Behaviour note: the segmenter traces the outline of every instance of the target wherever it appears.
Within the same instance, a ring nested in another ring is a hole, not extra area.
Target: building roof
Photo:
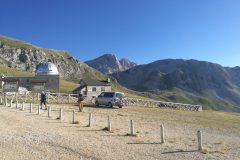
[[[106,81],[102,81],[91,79],[82,79],[80,82],[80,83],[83,82],[88,86],[110,86],[110,84]]]
[[[37,66],[36,74],[39,75],[58,75],[59,73],[57,67],[55,66],[56,65],[50,62],[46,62],[48,63],[42,63]]]

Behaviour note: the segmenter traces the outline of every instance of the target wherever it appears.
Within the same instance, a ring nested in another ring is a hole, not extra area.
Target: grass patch
[[[175,138],[173,139],[168,139],[168,142],[171,143],[176,143],[176,139]]]
[[[80,84],[64,80],[60,80],[60,92],[63,93],[69,93],[75,89],[80,86]]]
[[[215,149],[206,147],[205,146],[201,152],[203,154],[215,154],[213,153],[225,154],[226,152],[226,150],[224,149],[220,149],[222,148]]]
[[[223,141],[219,141],[214,143],[216,145],[220,145],[225,143]]]
[[[15,68],[10,68],[1,64],[0,65],[0,73],[1,73],[8,76],[34,76],[34,73],[30,72],[21,71]]]
[[[200,112],[185,111],[177,110],[164,109],[154,108],[148,108],[141,106],[137,107],[129,107],[128,109],[129,113],[136,115],[142,115],[144,114],[145,116],[141,116],[138,118],[145,118],[146,120],[153,121],[157,121],[159,120],[164,121],[168,121],[179,124],[184,125],[190,125],[206,127],[215,129],[221,131],[225,131],[227,130],[233,132],[239,133],[240,131],[240,113],[224,112],[214,111],[208,110]],[[146,116],[149,117],[149,119],[146,119]],[[161,117],[158,116],[161,115]]]

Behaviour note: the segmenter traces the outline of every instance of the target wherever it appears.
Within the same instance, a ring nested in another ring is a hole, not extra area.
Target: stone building
[[[3,74],[0,78],[0,84],[2,84],[12,82],[17,82],[20,87],[23,87],[30,91],[40,92],[40,91],[44,90],[46,91],[59,92],[60,78],[59,73],[57,68],[54,64],[50,62],[45,62],[47,63],[42,63],[38,65],[36,71],[35,76],[3,76]]]
[[[92,79],[84,79],[80,80],[80,87],[79,87],[72,91],[72,92],[76,94],[80,93],[84,95],[84,96],[91,97],[95,97],[101,94],[101,92],[105,92],[103,91],[110,92],[111,90],[111,88],[110,81],[100,81]]]

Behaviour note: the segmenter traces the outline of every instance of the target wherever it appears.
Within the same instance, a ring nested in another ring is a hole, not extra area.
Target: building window
[[[92,87],[92,91],[95,92],[96,92],[96,87]]]
[[[104,92],[105,91],[105,87],[101,87],[101,91]]]

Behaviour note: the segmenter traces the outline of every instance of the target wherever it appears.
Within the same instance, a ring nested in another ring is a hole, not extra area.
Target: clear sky
[[[149,63],[156,60],[170,58],[178,58],[204,60],[221,64],[224,66],[240,66],[240,0],[0,0],[0,34],[28,42],[36,45],[42,47],[68,51],[75,57],[82,61],[93,59],[105,53],[113,53],[120,58],[127,58],[139,64]]]

